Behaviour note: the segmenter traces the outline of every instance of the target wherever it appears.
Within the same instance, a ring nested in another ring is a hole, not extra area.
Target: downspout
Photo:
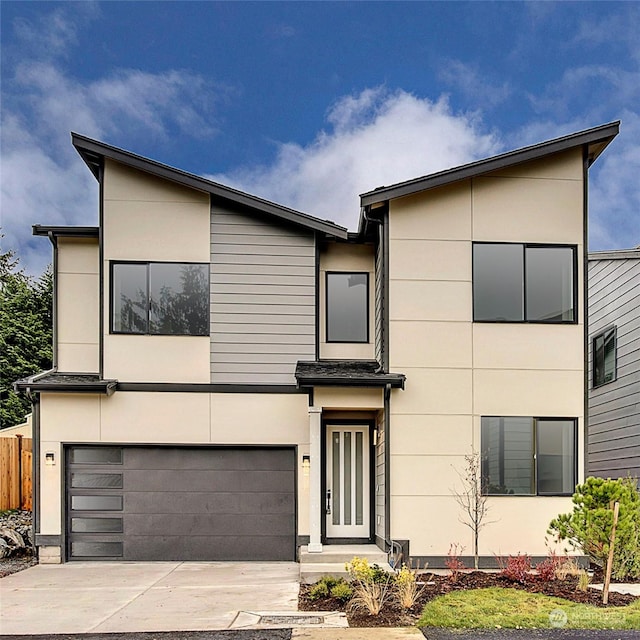
[[[32,511],[33,515],[32,530],[32,539],[31,541],[34,557],[37,557],[37,552],[36,539],[40,532],[41,525],[40,494],[40,485],[41,483],[40,470],[40,401],[39,394],[27,391],[27,396],[31,399],[32,405],[32,476],[33,480],[32,493]]]
[[[57,369],[58,353],[58,329],[57,325],[58,311],[58,302],[57,298],[58,286],[58,250],[57,239],[53,232],[49,231],[48,236],[53,248],[53,280],[52,303],[52,367],[54,371]]]
[[[583,281],[582,294],[583,298],[584,350],[584,403],[583,446],[583,478],[577,478],[578,483],[583,483],[589,472],[589,455],[588,451],[589,429],[589,323],[588,266],[588,181],[589,159],[588,146],[584,145],[583,150],[583,253]]]
[[[392,548],[391,535],[391,525],[390,521],[391,515],[391,507],[390,502],[391,498],[390,485],[390,465],[391,461],[390,446],[390,407],[391,385],[386,383],[384,391],[384,415],[385,443],[384,458],[385,464],[384,468],[385,486],[385,530],[384,535],[386,543]]]

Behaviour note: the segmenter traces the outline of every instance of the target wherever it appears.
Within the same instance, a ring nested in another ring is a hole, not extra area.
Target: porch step
[[[310,553],[305,545],[300,548],[300,581],[306,584],[314,583],[322,577],[328,575],[338,578],[348,578],[348,574],[345,568],[345,564],[357,556],[366,558],[370,564],[377,564],[382,569],[389,572],[394,572],[387,562],[387,554],[374,545],[324,545],[322,553]]]

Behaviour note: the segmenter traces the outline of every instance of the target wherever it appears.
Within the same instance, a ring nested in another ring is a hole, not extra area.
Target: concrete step
[[[378,548],[376,545],[324,545],[322,553],[309,553],[306,546],[302,546],[300,550],[300,564],[314,564],[339,563],[343,565],[348,562],[354,557],[366,558],[370,564],[376,564],[381,565],[387,563],[387,553]]]
[[[300,563],[300,581],[305,584],[313,584],[323,577],[329,575],[337,578],[342,577],[348,580],[349,576],[345,569],[343,562],[328,562],[324,563],[316,562],[311,563]],[[376,563],[384,570],[393,573],[393,569],[385,562]]]

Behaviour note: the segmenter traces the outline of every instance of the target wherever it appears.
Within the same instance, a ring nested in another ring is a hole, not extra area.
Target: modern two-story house
[[[640,247],[634,249],[593,252],[588,255],[589,279],[589,317],[590,351],[588,469],[590,475],[613,478],[631,476],[640,479]]]
[[[587,334],[585,314],[588,169],[619,131],[616,122],[406,182],[378,188],[362,195],[359,226],[356,232],[73,133],[72,142],[100,186],[98,227],[34,227],[34,235],[47,236],[53,244],[55,283],[54,368],[15,384],[34,399],[35,529],[41,562],[99,559],[148,560],[294,560],[301,546],[320,555],[334,544],[372,542],[385,551],[396,541],[415,562],[441,567],[452,542],[472,551],[472,538],[455,497],[468,453],[482,454],[482,489],[489,495],[492,522],[480,534],[480,555],[487,564],[498,554],[546,555],[545,534],[550,519],[570,509],[570,496],[585,472]]]

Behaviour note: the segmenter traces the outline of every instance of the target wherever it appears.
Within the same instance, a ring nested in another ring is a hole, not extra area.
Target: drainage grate
[[[291,625],[305,625],[324,624],[324,617],[320,616],[297,616],[275,615],[262,615],[259,624]]]

